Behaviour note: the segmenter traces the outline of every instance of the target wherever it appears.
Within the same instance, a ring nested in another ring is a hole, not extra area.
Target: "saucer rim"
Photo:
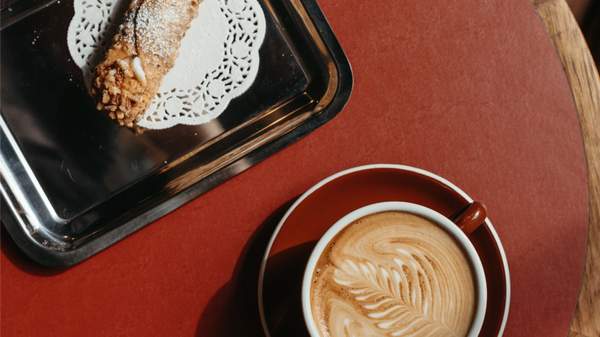
[[[264,274],[271,249],[281,230],[289,217],[304,200],[318,190],[329,183],[343,176],[362,171],[377,169],[394,169],[400,171],[406,171],[426,176],[439,182],[456,192],[469,203],[474,201],[468,194],[448,180],[438,175],[427,170],[407,165],[399,164],[368,164],[354,167],[337,172],[321,180],[308,189],[299,197],[294,202],[288,209],[277,225],[270,238],[261,261],[259,270],[257,290],[259,316],[262,329],[267,337],[271,337],[264,313],[263,292]],[[502,337],[506,326],[510,309],[511,286],[509,265],[504,248],[495,228],[488,217],[484,223],[487,227],[497,245],[504,269],[505,281],[506,289],[504,311],[501,324],[497,336]]]

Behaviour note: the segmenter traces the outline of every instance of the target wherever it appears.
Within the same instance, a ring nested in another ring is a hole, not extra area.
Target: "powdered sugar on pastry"
[[[163,77],[173,67],[181,41],[197,12],[199,0],[134,0],[125,15],[125,19],[106,54],[105,58],[96,68],[96,75],[92,84],[91,93],[98,101],[97,106],[99,110],[106,112],[111,119],[115,119],[121,125],[134,128],[137,120],[145,111],[158,90]]]

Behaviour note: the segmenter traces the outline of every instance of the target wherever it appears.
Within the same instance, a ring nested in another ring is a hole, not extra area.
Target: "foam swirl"
[[[473,318],[475,303],[475,284],[468,260],[459,246],[449,235],[429,220],[408,213],[398,212],[384,212],[360,219],[346,228],[332,241],[319,260],[313,279],[311,294],[311,305],[315,322],[323,336],[412,336],[466,336]]]

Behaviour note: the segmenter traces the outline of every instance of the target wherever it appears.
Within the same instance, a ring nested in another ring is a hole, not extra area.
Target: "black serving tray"
[[[138,135],[117,126],[95,110],[93,102],[87,95],[80,71],[69,56],[66,40],[67,28],[73,13],[73,1],[5,0],[2,4],[2,23],[0,33],[1,70],[0,131],[0,187],[2,194],[2,222],[19,247],[38,263],[53,266],[69,266],[87,258],[228,179],[252,166],[333,118],[348,100],[352,86],[352,75],[349,63],[315,0],[261,0],[267,23],[267,32],[260,53],[260,69],[254,84],[246,93],[232,101],[226,111],[216,120],[201,126],[180,126]]]

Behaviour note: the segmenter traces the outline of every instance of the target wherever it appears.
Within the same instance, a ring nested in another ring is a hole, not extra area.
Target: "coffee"
[[[436,223],[412,213],[396,211],[389,211],[364,216],[346,227],[331,240],[319,258],[311,278],[310,305],[314,322],[322,337],[355,336],[466,336],[472,323],[476,305],[475,280],[469,261],[459,243]]]

